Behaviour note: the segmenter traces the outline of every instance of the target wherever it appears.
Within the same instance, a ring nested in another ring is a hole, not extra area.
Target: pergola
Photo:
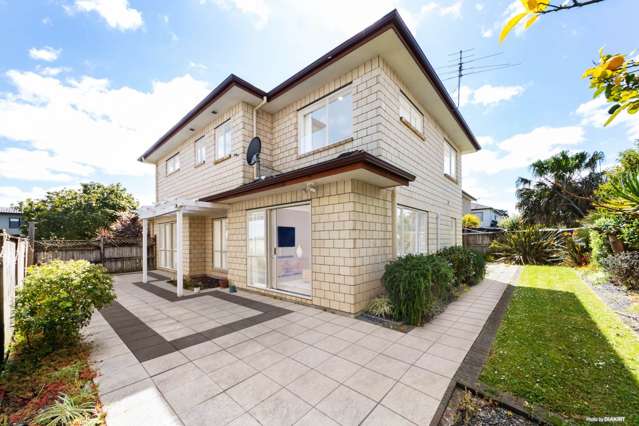
[[[207,202],[177,198],[158,203],[148,206],[143,206],[138,209],[138,214],[142,221],[143,227],[142,278],[143,283],[148,283],[148,220],[158,217],[171,215],[175,215],[176,219],[176,237],[177,241],[176,254],[176,268],[177,296],[181,297],[183,293],[183,215],[214,216],[223,213],[227,210],[228,206],[220,203]]]

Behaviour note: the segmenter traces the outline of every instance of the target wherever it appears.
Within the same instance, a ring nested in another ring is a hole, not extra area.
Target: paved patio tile
[[[139,280],[139,273],[113,277],[118,300],[109,318],[97,312],[83,333],[95,342],[92,357],[101,375],[97,379],[110,426],[124,424],[230,424],[239,425],[276,424],[326,425],[344,424],[389,425],[427,424],[435,411],[439,399],[505,288],[505,284],[488,280],[472,288],[434,320],[405,334],[368,322],[254,294],[244,293],[233,295],[216,290],[194,297],[175,299],[174,288],[157,281],[144,288],[132,282]],[[127,337],[122,339],[112,327]],[[137,318],[137,322],[123,320]]]
[[[438,400],[441,400],[450,382],[450,378],[431,372],[415,366],[411,366],[399,381],[414,388]]]
[[[303,417],[312,407],[286,389],[282,389],[261,403],[257,406],[250,410],[250,414],[258,420],[261,424],[266,426],[275,425],[292,425]]]
[[[349,346],[340,352],[339,352],[338,356],[360,365],[364,365],[370,362],[378,354],[375,352],[370,350],[358,345],[359,344],[354,344]]]
[[[222,393],[198,405],[182,416],[185,426],[210,426],[214,418],[216,425],[224,425],[229,423],[233,420],[241,415],[244,411],[240,406],[227,395]]]
[[[301,419],[294,425],[297,426],[338,426],[340,425],[316,409],[312,409]]]
[[[394,412],[390,410],[382,405],[378,405],[369,415],[364,421],[361,425],[368,426],[387,426],[391,425],[396,426],[411,426],[416,424],[411,422]]]
[[[424,425],[429,423],[437,410],[438,404],[437,400],[426,395],[401,383],[397,383],[382,401],[383,405],[415,423],[420,425]]]
[[[310,369],[301,363],[289,358],[286,358],[281,361],[264,370],[263,373],[284,387],[308,371]]]
[[[341,383],[354,374],[357,370],[361,368],[359,365],[339,357],[333,356],[323,363],[319,365],[316,369],[331,378]]]
[[[195,360],[222,350],[220,346],[210,341],[208,341],[199,344],[182,349],[180,352],[184,355],[191,360]]]
[[[209,374],[209,377],[224,390],[225,390],[256,374],[257,370],[240,360],[238,360],[221,368]]]
[[[396,343],[388,347],[383,353],[383,354],[396,359],[404,362],[410,364],[414,363],[424,352]]]
[[[314,346],[325,351],[333,354],[337,354],[351,344],[350,342],[337,338],[333,336],[328,336],[328,337],[314,344]]]
[[[297,396],[314,406],[339,386],[339,383],[314,370],[311,370],[306,373],[288,385],[287,388]]]
[[[153,376],[176,367],[186,363],[190,361],[180,352],[173,352],[148,361],[143,362],[142,365],[151,377]]]
[[[255,375],[226,391],[227,394],[246,410],[249,410],[279,390],[281,386],[261,373]]]
[[[251,356],[244,359],[244,361],[259,371],[261,371],[280,361],[284,359],[284,355],[267,348]]]
[[[195,360],[192,362],[197,366],[206,373],[211,373],[224,367],[228,365],[234,364],[238,359],[226,351],[222,350]]]
[[[366,367],[374,371],[385,375],[396,380],[398,380],[406,371],[410,365],[404,362],[389,357],[385,355],[377,355],[371,362],[366,365]]]
[[[374,401],[342,385],[317,405],[317,409],[321,411],[332,419],[345,426],[360,424],[365,417],[372,411],[376,404]]]
[[[374,401],[379,402],[393,386],[396,381],[366,368],[362,368],[347,380],[343,384],[366,396]]]
[[[265,347],[254,340],[249,340],[227,348],[227,351],[238,358],[243,359],[263,350]]]
[[[220,393],[222,388],[206,376],[203,376],[186,383],[180,385],[176,385],[162,394],[176,412],[180,416],[186,413],[200,403]]]
[[[320,349],[310,346],[293,355],[292,358],[296,360],[309,367],[314,368],[333,356],[333,355]]]

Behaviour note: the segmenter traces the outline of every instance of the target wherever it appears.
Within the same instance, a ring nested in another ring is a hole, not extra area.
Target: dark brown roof
[[[459,111],[419,45],[396,9],[395,9],[370,26],[322,56],[277,86],[267,93],[234,75],[230,75],[193,109],[145,152],[139,159],[142,160],[149,155],[181,129],[210,103],[221,96],[234,85],[238,86],[259,97],[267,96],[267,101],[271,101],[324,68],[380,34],[391,28],[395,31],[435,89],[444,103],[473,145],[477,150],[482,149]]]
[[[406,185],[415,180],[415,176],[375,156],[364,151],[355,151],[343,154],[335,158],[308,166],[290,171],[256,180],[233,189],[202,198],[198,201],[214,202],[291,185],[297,183],[359,169],[364,169],[384,176],[396,182],[400,185]]]

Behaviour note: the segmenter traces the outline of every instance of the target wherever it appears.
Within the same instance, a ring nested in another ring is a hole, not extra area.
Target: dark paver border
[[[156,332],[143,321],[115,300],[111,305],[100,310],[101,314],[128,348],[141,363],[165,355],[236,332],[292,312],[290,310],[265,303],[218,291],[207,292],[179,297],[174,293],[151,283],[133,282],[134,285],[159,297],[170,302],[174,302],[202,297],[213,297],[248,308],[259,311],[259,314],[223,325],[211,328],[169,341]],[[162,277],[157,280],[163,282],[166,278],[154,273],[153,277]]]

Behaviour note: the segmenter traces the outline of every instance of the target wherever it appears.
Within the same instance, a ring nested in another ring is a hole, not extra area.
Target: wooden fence
[[[22,287],[26,272],[29,243],[27,239],[23,238],[15,237],[0,231],[0,282],[1,296],[0,306],[2,310],[2,354],[5,353],[13,335],[13,313],[16,291]]]
[[[83,259],[92,263],[101,264],[111,273],[142,271],[142,239],[114,239],[102,238],[95,240],[47,240],[35,241],[35,264],[44,263],[55,259],[64,260],[78,260]],[[148,263],[149,269],[155,269],[155,240],[149,237],[148,250]]]
[[[495,238],[500,235],[503,231],[474,231],[465,229],[462,235],[463,246],[467,248],[475,250],[481,253],[486,254],[491,243]]]

